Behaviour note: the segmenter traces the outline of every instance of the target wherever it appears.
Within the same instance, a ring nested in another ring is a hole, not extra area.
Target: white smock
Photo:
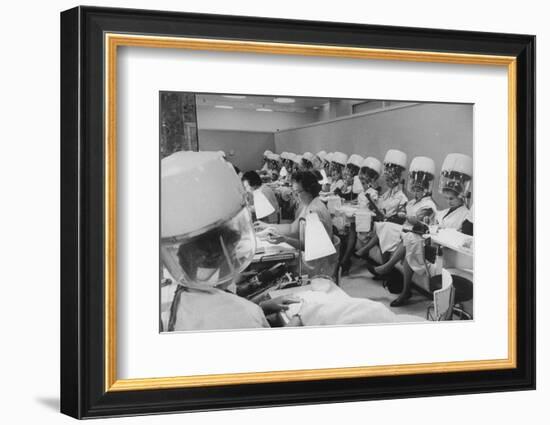
[[[449,212],[450,208],[440,211],[438,211],[435,217],[435,224],[442,228],[450,228],[461,231],[460,230],[464,221],[470,218],[471,212],[465,205],[462,205],[451,212]]]
[[[379,240],[379,245],[382,253],[389,252],[393,252],[399,245],[402,239],[402,230],[410,230],[413,226],[408,220],[402,225],[391,222],[379,222],[375,223],[375,230]],[[420,212],[427,209],[431,209],[432,215],[436,210],[436,206],[431,197],[427,196],[417,201],[414,199],[408,202],[405,209],[407,217],[410,216],[418,216]]]
[[[425,263],[424,246],[424,237],[410,232],[403,236],[403,241],[406,251],[405,258],[412,270],[419,275],[423,275],[428,271],[432,274],[434,266],[429,263]],[[437,211],[435,215],[435,223],[441,228],[460,230],[463,222],[468,216],[469,212],[468,208],[463,205],[449,213],[449,208],[441,211]]]
[[[391,189],[389,189],[380,196],[378,203],[378,208],[384,213],[388,216],[392,216],[396,214],[398,210],[403,208],[408,201],[407,197],[400,188],[399,185]]]
[[[175,292],[174,299],[172,303],[168,331],[216,330],[221,329],[234,329],[265,328],[270,327],[262,310],[258,305],[246,299],[220,289],[213,287],[198,288],[181,285]]]

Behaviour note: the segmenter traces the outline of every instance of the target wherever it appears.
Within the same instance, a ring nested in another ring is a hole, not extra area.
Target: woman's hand
[[[279,244],[283,242],[285,242],[285,237],[279,234],[274,233],[270,233],[269,237],[268,242],[274,244]]]
[[[298,303],[302,300],[294,296],[288,295],[283,295],[273,299],[262,302],[260,306],[263,310],[265,315],[274,314],[272,313],[277,313],[288,310],[290,304]]]
[[[266,229],[270,226],[269,224],[258,220],[254,222],[254,230],[257,231],[261,231]]]

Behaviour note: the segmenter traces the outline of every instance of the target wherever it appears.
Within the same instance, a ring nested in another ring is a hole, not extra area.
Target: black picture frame
[[[535,37],[531,35],[474,32],[320,22],[123,9],[77,7],[61,13],[61,335],[61,412],[79,418],[306,404],[535,389]],[[104,291],[105,268],[104,213],[105,204],[104,99],[104,36],[106,32],[290,43],[513,56],[517,59],[517,251],[517,367],[513,369],[289,382],[133,391],[105,392]]]

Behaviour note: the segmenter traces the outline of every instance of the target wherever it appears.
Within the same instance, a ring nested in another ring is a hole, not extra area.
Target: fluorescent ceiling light
[[[233,109],[233,106],[227,105],[215,105],[215,108],[224,109]]]
[[[244,99],[247,97],[243,95],[223,95],[223,97],[233,99]]]
[[[256,111],[263,112],[273,112],[273,110],[268,108],[257,108]]]
[[[295,103],[295,99],[282,97],[278,97],[280,98],[274,98],[274,102],[278,103],[285,104]]]

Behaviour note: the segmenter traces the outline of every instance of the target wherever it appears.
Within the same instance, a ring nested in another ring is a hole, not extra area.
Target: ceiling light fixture
[[[215,108],[222,109],[233,109],[233,106],[227,105],[215,105]]]
[[[244,99],[247,97],[243,95],[223,95],[223,97],[233,99]]]
[[[278,97],[280,98],[274,98],[274,102],[284,104],[288,104],[295,103],[295,99],[282,97]]]
[[[261,112],[273,112],[273,110],[268,108],[257,108],[256,111]]]

